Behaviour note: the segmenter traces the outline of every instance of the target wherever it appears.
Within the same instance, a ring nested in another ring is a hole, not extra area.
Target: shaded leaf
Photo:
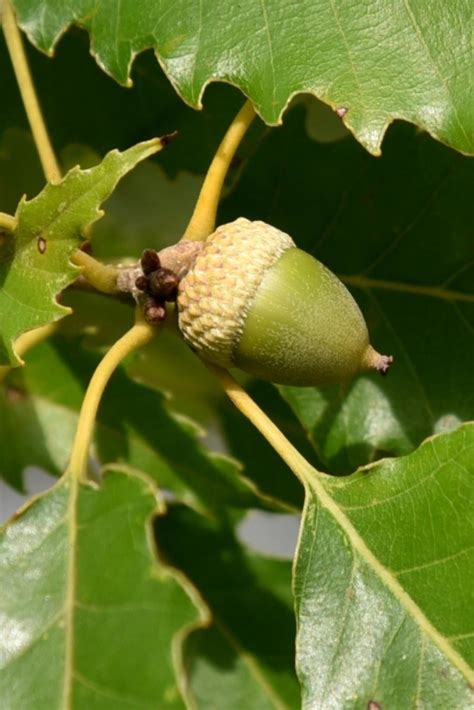
[[[203,427],[216,426],[215,403],[222,395],[222,391],[216,381],[198,359],[171,329],[163,328],[159,337],[140,350],[127,367],[127,372],[137,381],[151,388],[160,390],[172,398],[174,408],[197,421]],[[61,323],[61,331],[68,339],[82,336],[81,344],[85,349],[103,353],[109,347],[120,337],[130,324],[132,303],[127,304],[111,299],[107,299],[101,294],[76,290],[64,294],[64,302],[74,310],[74,318],[64,319]]]
[[[397,126],[387,138],[383,158],[375,160],[349,139],[330,145],[318,145],[307,137],[303,128],[305,115],[300,107],[290,114],[284,127],[265,136],[252,161],[245,166],[238,184],[220,208],[220,223],[242,216],[266,221],[291,234],[299,246],[311,252],[344,280],[364,311],[373,344],[379,351],[395,355],[395,362],[387,378],[366,374],[346,386],[317,389],[280,388],[307,431],[326,467],[332,472],[345,473],[380,456],[406,454],[430,434],[448,430],[474,417],[472,366],[474,359],[474,243],[471,232],[472,214],[470,196],[474,179],[474,164],[406,126]]]
[[[140,161],[160,149],[161,145],[159,139],[153,139],[121,153],[113,151],[106,156],[100,165],[84,172],[75,167],[57,184],[48,184],[37,197],[27,201],[23,198],[18,206],[16,214],[17,225],[13,233],[5,233],[0,240],[0,308],[2,315],[0,335],[0,363],[20,364],[12,344],[19,334],[58,319],[70,311],[56,302],[57,294],[77,277],[78,271],[69,261],[69,257],[81,242],[81,230],[101,216],[99,205],[109,196],[120,178]]]
[[[39,48],[50,52],[63,31],[74,21],[89,29],[93,51],[99,64],[120,82],[127,83],[133,58],[137,52],[152,46],[174,87],[191,106],[199,107],[204,88],[210,81],[221,80],[234,84],[250,97],[263,118],[270,123],[278,122],[292,95],[299,92],[313,93],[331,105],[346,110],[345,122],[363,144],[374,153],[378,153],[385,129],[394,118],[403,118],[424,127],[441,140],[465,152],[472,151],[472,113],[470,109],[470,9],[467,0],[431,6],[394,0],[390,5],[379,0],[368,8],[355,4],[337,5],[329,0],[307,0],[291,5],[281,3],[257,4],[248,0],[215,13],[213,4],[161,1],[123,2],[116,6],[84,0],[73,5],[45,0],[15,0],[20,24]]]
[[[191,505],[217,514],[225,504],[240,507],[267,507],[241,473],[239,464],[229,457],[209,452],[197,440],[199,430],[191,420],[168,411],[163,394],[130,380],[120,367],[108,385],[99,412],[95,430],[93,451],[101,463],[119,462],[146,473],[164,488]],[[56,339],[54,345],[44,342],[28,355],[28,367],[14,373],[14,378],[10,379],[0,404],[3,408],[0,441],[6,454],[1,463],[1,470],[5,478],[18,487],[21,483],[23,470],[26,465],[40,465],[56,475],[66,466],[85,390],[99,359],[96,355],[83,351],[77,343]]]
[[[51,490],[29,503],[3,530],[0,545],[2,635],[0,641],[0,691],[4,707],[38,708],[89,707],[114,708],[183,708],[178,687],[180,683],[179,636],[199,621],[195,593],[183,590],[181,578],[156,559],[147,527],[157,508],[156,494],[149,482],[118,472],[109,472],[100,487],[77,483],[69,474]]]
[[[211,611],[213,622],[211,628],[193,632],[185,643],[185,661],[190,691],[200,709],[207,710],[213,708],[260,710],[272,708],[295,708],[299,706],[299,691],[294,670],[294,637],[295,633],[291,589],[291,562],[256,555],[238,542],[230,525],[212,523],[188,509],[178,505],[170,507],[167,515],[157,520],[155,527],[161,550],[167,559],[186,574],[199,591]]]
[[[126,256],[138,258],[144,248],[153,248],[157,250],[176,243],[182,236],[192,213],[201,185],[201,179],[183,171],[173,180],[169,179],[160,165],[149,162],[140,166],[123,181],[108,201],[106,218],[97,225],[92,238],[94,253],[98,258],[122,258]]]
[[[472,505],[474,500],[473,475],[474,425],[466,425],[454,432],[429,439],[414,453],[398,460],[381,462],[341,480],[309,473],[306,504],[297,558],[294,584],[298,624],[297,665],[303,688],[304,707],[367,708],[371,702],[383,707],[471,707],[474,700],[472,688],[474,652],[472,619],[474,562]]]
[[[25,130],[14,128],[8,128],[2,136],[0,142],[0,210],[11,214],[15,212],[20,199],[24,194],[32,196],[38,193],[44,185],[44,178],[39,160],[31,134]]]
[[[315,141],[325,143],[331,143],[341,139],[348,135],[348,131],[344,124],[330,107],[310,95],[306,95],[299,97],[299,102],[306,105],[306,115],[305,128],[309,136]]]
[[[160,154],[158,161],[170,177],[176,177],[181,169],[197,174],[203,174],[225,131],[242,104],[242,95],[236,88],[223,84],[213,84],[206,92],[204,110],[197,112],[182,101],[157,63],[151,51],[139,55],[134,63],[132,74],[134,87],[126,89],[102,71],[91,56],[89,49],[89,38],[86,32],[75,29],[64,36],[57,47],[54,58],[50,59],[26,42],[25,47],[37,90],[54,147],[59,155],[72,143],[89,146],[100,156],[115,148],[123,149],[149,137],[178,131],[179,137],[167,150]],[[0,75],[2,79],[2,110],[0,114],[0,131],[14,127],[29,128],[2,34],[0,34]],[[23,192],[20,184],[20,191],[11,208],[1,207],[4,211],[13,211]]]

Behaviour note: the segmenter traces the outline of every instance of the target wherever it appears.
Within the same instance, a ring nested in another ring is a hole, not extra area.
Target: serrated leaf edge
[[[223,83],[234,87],[240,91],[252,104],[260,118],[269,126],[282,126],[284,116],[294,98],[299,95],[310,94],[334,110],[340,107],[341,103],[330,98],[326,92],[320,91],[307,87],[296,89],[289,94],[277,117],[273,120],[268,120],[262,116],[262,107],[245,92],[245,85],[219,76],[212,75],[203,83],[197,96],[189,100],[183,96],[174,77],[168,72],[166,63],[155,43],[130,52],[130,56],[126,69],[126,77],[118,80],[107,67],[97,48],[95,39],[89,28],[85,27],[81,18],[74,18],[68,23],[55,35],[49,48],[41,46],[27,22],[18,24],[28,37],[32,44],[40,49],[49,57],[54,56],[55,49],[61,37],[73,26],[81,27],[86,30],[89,36],[91,46],[90,51],[100,69],[118,83],[130,88],[134,85],[130,75],[133,64],[137,56],[147,50],[152,49],[161,68],[173,87],[177,94],[185,104],[195,109],[202,110],[203,106],[202,99],[208,86],[213,83]],[[438,135],[439,131],[429,126],[424,125],[419,119],[417,123],[410,117],[400,114],[389,113],[383,123],[378,126],[377,131],[371,130],[367,131],[361,130],[357,131],[351,121],[351,114],[348,110],[341,120],[352,135],[372,156],[379,157],[382,153],[381,147],[388,128],[397,120],[402,120],[425,130],[436,140],[466,156],[473,155],[472,150],[458,148],[445,140],[442,136]],[[470,139],[458,116],[455,106],[452,106],[459,126],[466,139]]]
[[[110,473],[120,473],[140,479],[147,485],[157,501],[157,507],[150,515],[147,521],[145,532],[151,556],[164,567],[166,574],[170,575],[175,580],[188,596],[198,613],[196,621],[189,624],[176,633],[172,641],[171,654],[178,688],[188,708],[194,708],[190,694],[185,667],[183,650],[185,640],[193,631],[209,627],[212,622],[212,613],[198,589],[182,571],[178,569],[162,558],[159,546],[155,541],[153,533],[153,521],[155,517],[164,515],[167,509],[167,505],[153,479],[143,472],[124,465],[107,464],[101,470],[103,477]]]

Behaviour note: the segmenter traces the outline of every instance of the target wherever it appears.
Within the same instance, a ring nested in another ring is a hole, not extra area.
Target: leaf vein
[[[474,544],[464,549],[436,560],[432,560],[428,562],[418,565],[413,566],[409,568],[403,568],[399,570],[393,570],[393,574],[398,577],[407,574],[418,571],[427,569],[437,565],[442,564],[449,562],[469,553],[470,551],[474,550]]]
[[[148,710],[150,706],[134,696],[122,694],[124,693],[118,694],[109,688],[98,684],[77,671],[73,671],[73,676],[76,681],[84,687],[105,698],[129,704],[134,708],[143,708],[144,710]]]

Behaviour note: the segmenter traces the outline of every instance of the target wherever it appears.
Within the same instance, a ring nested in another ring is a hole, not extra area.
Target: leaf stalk
[[[430,297],[447,301],[458,301],[474,303],[474,294],[447,289],[442,286],[438,287],[424,286],[420,285],[374,278],[361,275],[338,275],[338,278],[345,284],[358,288],[373,290],[371,289],[385,290],[422,296]]]
[[[3,229],[12,232],[16,229],[16,218],[6,213],[0,212],[0,229]]]
[[[3,30],[8,50],[12,63],[27,116],[46,179],[50,182],[55,183],[61,179],[61,173],[47,130],[28,64],[20,32],[17,25],[13,8],[10,0],[3,0],[2,20]]]
[[[118,269],[109,265],[103,264],[88,254],[78,249],[71,256],[71,262],[80,267],[82,275],[94,288],[101,292],[108,294],[116,294],[120,292],[117,286],[117,281]]]
[[[304,486],[316,475],[325,475],[313,467],[299,452],[280,430],[230,374],[229,372],[215,365],[205,362],[206,366],[219,380],[226,394],[241,413],[250,420],[250,421],[264,437],[297,477]]]
[[[15,353],[21,358],[31,349],[38,344],[42,342],[52,335],[56,330],[58,326],[58,322],[53,322],[26,332],[21,334],[17,339],[15,343]],[[8,365],[4,366],[0,366],[0,382],[1,384],[12,368]]]
[[[188,240],[204,241],[215,229],[217,209],[223,186],[228,170],[238,147],[247,130],[256,116],[255,111],[250,101],[246,101],[228,129],[212,161],[205,178],[191,219],[182,238]]]
[[[110,348],[97,367],[88,385],[79,415],[79,419],[72,448],[70,461],[67,472],[79,480],[87,480],[88,455],[93,433],[94,424],[100,402],[106,386],[114,371],[128,355],[150,342],[158,332],[157,328],[150,325],[144,321],[141,309],[137,307],[134,325]]]

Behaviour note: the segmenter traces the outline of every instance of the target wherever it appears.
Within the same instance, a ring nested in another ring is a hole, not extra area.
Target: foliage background
[[[219,211],[219,223],[241,216],[265,220],[284,230],[346,280],[366,317],[375,346],[394,355],[397,364],[386,381],[368,374],[343,387],[303,390],[244,380],[249,392],[314,466],[338,477],[379,461],[349,479],[336,478],[326,487],[343,518],[329,516],[318,492],[309,488],[294,582],[298,617],[297,663],[306,706],[332,701],[335,707],[366,707],[370,700],[391,706],[468,707],[471,700],[457,656],[471,662],[472,526],[468,513],[472,496],[472,447],[474,332],[472,209],[472,161],[412,125],[397,121],[387,133],[381,159],[372,156],[350,136],[337,116],[313,97],[303,94],[293,100],[281,128],[269,128],[259,121],[249,131],[234,162]],[[83,630],[75,644],[73,673],[64,658],[58,614],[69,638],[60,601],[70,593],[59,584],[68,567],[66,538],[58,542],[41,523],[68,514],[65,483],[25,512],[7,531],[0,563],[4,575],[21,555],[40,580],[56,579],[51,608],[40,614],[36,603],[44,590],[32,588],[29,615],[20,614],[15,602],[24,581],[22,566],[2,607],[13,625],[9,639],[24,630],[23,660],[5,643],[4,690],[20,677],[11,705],[25,697],[37,654],[58,658],[48,684],[51,704],[66,685],[77,703],[95,702],[152,707],[158,696],[163,707],[182,707],[182,693],[199,707],[259,708],[299,706],[299,688],[293,667],[295,627],[289,562],[258,554],[238,543],[235,530],[248,510],[300,512],[303,504],[303,488],[275,453],[228,402],[212,378],[177,339],[167,333],[120,369],[107,390],[96,428],[94,451],[99,462],[113,465],[101,495],[82,490],[76,522],[93,521],[90,537],[80,540],[76,625]],[[223,133],[243,101],[240,91],[223,83],[208,86],[200,113],[182,103],[149,50],[138,56],[132,67],[133,88],[123,89],[95,65],[86,33],[74,28],[61,39],[53,60],[27,48],[50,134],[64,165],[92,166],[112,148],[124,149],[150,137],[179,130],[179,139],[167,150],[138,167],[119,184],[92,236],[94,254],[103,260],[137,258],[143,248],[174,243],[187,223],[203,175]],[[84,390],[101,353],[129,326],[130,308],[95,294],[69,291],[61,298],[76,314],[62,321],[57,336],[30,352],[27,369],[12,371],[0,399],[2,476],[21,491],[25,465],[35,464],[58,476],[65,468]],[[34,197],[44,184],[3,43],[0,47],[3,107],[0,113],[0,210],[13,213],[23,192]],[[391,110],[380,116],[373,110],[348,113],[348,122],[365,145],[376,153]],[[128,631],[109,666],[97,664],[90,648],[110,648],[110,639],[87,631],[115,610],[114,623]],[[469,147],[448,122],[437,136],[469,153]],[[201,429],[211,430],[227,456],[207,450],[197,436]],[[20,548],[25,529],[44,536],[42,551]],[[154,527],[160,555],[150,554],[149,519],[157,504],[162,513]],[[198,103],[199,89],[183,75],[182,91],[191,103]],[[125,501],[134,513],[130,527],[120,526],[120,507]],[[167,513],[150,480],[173,497]],[[163,678],[155,676],[156,657],[167,658]],[[282,97],[265,117],[275,121],[284,103]],[[123,79],[127,61],[108,67]],[[162,623],[165,609],[173,609],[171,628]],[[397,584],[414,600],[416,609],[406,604]],[[412,120],[430,129],[414,106]],[[111,529],[117,537],[117,547],[107,549]],[[189,630],[178,662],[177,639],[181,639]],[[124,549],[129,549],[130,569],[123,569]],[[268,105],[268,90],[262,81],[262,104]],[[136,604],[128,612],[120,607],[134,597]],[[120,653],[135,664],[120,666]],[[28,13],[27,2],[17,2],[20,11]],[[122,579],[121,598],[113,587]],[[440,437],[417,448],[434,433]],[[463,77],[462,51],[457,77]]]

